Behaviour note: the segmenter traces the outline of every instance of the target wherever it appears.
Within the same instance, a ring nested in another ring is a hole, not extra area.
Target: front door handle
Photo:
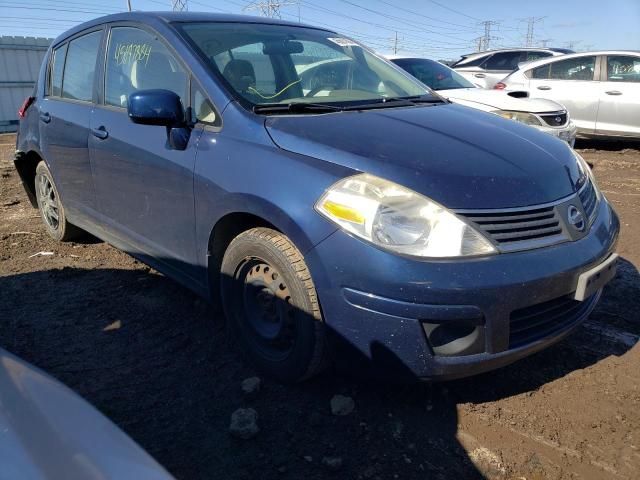
[[[481,73],[478,73],[474,74],[474,77],[479,78],[485,78],[486,76],[485,74]]]
[[[51,117],[49,113],[48,112],[44,112],[39,114],[41,115],[39,116],[41,121],[48,124],[51,120]]]
[[[608,95],[610,95],[617,96],[622,95],[622,92],[620,91],[614,90],[610,90],[612,91],[608,91],[604,92]]]
[[[542,90],[551,90],[551,87],[549,86],[544,85],[542,86],[538,86],[537,89]]]
[[[108,133],[105,127],[104,126],[100,126],[100,127],[92,129],[92,134],[96,137],[100,139],[105,139],[108,137]]]

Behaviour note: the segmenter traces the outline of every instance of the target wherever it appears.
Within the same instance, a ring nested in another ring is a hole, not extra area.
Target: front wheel
[[[82,230],[67,221],[66,215],[51,173],[43,160],[36,166],[35,185],[35,189],[38,207],[39,211],[48,234],[56,241],[68,241],[77,238],[83,234]]]
[[[239,235],[231,242],[224,255],[221,270],[221,290],[223,305],[230,331],[246,353],[261,370],[283,382],[297,382],[319,373],[327,362],[327,350],[325,329],[315,288],[308,269],[301,254],[287,237],[276,231],[266,228],[254,228]]]

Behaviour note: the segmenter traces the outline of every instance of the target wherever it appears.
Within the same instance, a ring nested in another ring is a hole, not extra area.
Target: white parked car
[[[521,64],[544,58],[562,55],[568,53],[573,53],[571,50],[550,48],[513,48],[478,52],[462,56],[462,58],[450,66],[464,77],[483,88],[492,88],[495,84],[517,68]]]
[[[511,91],[526,91],[531,96],[547,98],[561,103],[566,106],[578,129],[578,134],[587,136],[630,137],[640,137],[640,51],[600,51],[574,54],[540,60],[524,65],[497,84],[495,88]]]
[[[422,58],[388,56],[391,61],[452,102],[493,113],[528,125],[566,141],[573,147],[576,135],[576,128],[563,105],[551,100],[534,98],[519,98],[511,96],[506,92],[495,90],[486,90],[474,85],[452,69],[436,61]]]

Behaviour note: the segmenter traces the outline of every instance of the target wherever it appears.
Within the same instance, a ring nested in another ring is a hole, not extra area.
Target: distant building
[[[38,76],[42,60],[52,39],[31,37],[0,36],[0,133],[16,131],[18,122],[17,111],[25,98],[30,95]]]

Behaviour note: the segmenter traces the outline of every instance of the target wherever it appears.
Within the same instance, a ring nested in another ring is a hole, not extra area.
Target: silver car
[[[48,375],[0,348],[0,479],[41,480],[63,479],[68,480],[173,480],[172,476],[120,429],[75,393]]]
[[[525,65],[499,82],[494,88],[518,91],[526,91],[532,96],[555,100],[566,106],[578,129],[578,134],[583,136],[632,137],[640,137],[640,51],[613,51],[604,51],[580,53],[536,61]]]
[[[572,53],[572,50],[549,48],[518,48],[516,49],[503,49],[478,52],[462,56],[460,60],[451,65],[460,74],[475,84],[483,88],[492,88],[495,84],[517,68],[521,64],[544,58],[562,55],[568,53]]]
[[[557,102],[541,98],[519,98],[502,91],[482,89],[474,85],[455,71],[441,63],[430,59],[411,57],[406,57],[394,55],[387,58],[442,96],[453,102],[494,114],[523,123],[539,130],[557,137],[573,146],[575,142],[576,128],[566,111],[565,107]]]

